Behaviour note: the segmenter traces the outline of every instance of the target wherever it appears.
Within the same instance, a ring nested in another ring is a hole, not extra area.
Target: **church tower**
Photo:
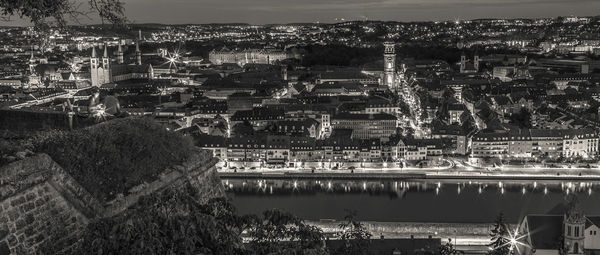
[[[95,46],[92,46],[92,53],[90,59],[90,74],[92,86],[97,86],[101,85],[99,83],[98,71],[99,67],[99,60],[97,57]]]
[[[479,72],[480,70],[480,59],[479,54],[476,50],[474,57],[474,67],[475,71]]]
[[[36,63],[34,56],[34,49],[32,44],[31,49],[31,53],[29,61],[29,69],[30,75],[33,75],[35,73],[35,69]]]
[[[108,46],[104,45],[104,53],[102,58],[98,58],[96,51],[95,46],[92,47],[92,54],[90,58],[90,75],[92,86],[100,86],[107,83],[111,82],[111,76],[110,59],[108,56],[107,47]]]
[[[104,51],[102,60],[103,76],[102,74],[103,81],[102,79],[102,84],[109,83],[111,82],[111,76],[110,59],[108,56],[108,47],[105,43],[104,47]]]
[[[117,54],[116,55],[117,59],[117,63],[119,64],[123,64],[124,62],[124,56],[121,43],[119,42]]]
[[[466,69],[467,60],[465,52],[463,51],[461,55],[460,66],[460,73],[464,73]]]
[[[288,79],[288,74],[287,65],[282,65],[281,68],[281,72],[282,80],[287,81]]]
[[[137,65],[141,65],[142,64],[142,60],[141,53],[139,46],[139,42],[140,41],[136,42],[136,49],[135,53],[136,55],[136,63]]]
[[[568,209],[564,216],[564,249],[568,255],[580,255],[584,254],[585,224],[586,221],[582,211],[579,207],[576,197],[572,196],[571,195],[569,204]]]
[[[395,65],[396,59],[395,50],[395,46],[394,42],[384,42],[384,80],[383,84],[389,87],[389,88],[393,88],[395,85],[395,71],[396,73]]]

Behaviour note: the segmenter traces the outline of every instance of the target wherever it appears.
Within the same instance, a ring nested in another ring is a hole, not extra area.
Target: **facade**
[[[460,69],[460,73],[475,73],[479,72],[481,59],[477,53],[475,53],[474,57],[472,62],[468,60],[466,55],[464,52],[461,54]]]
[[[579,208],[571,206],[567,212],[563,215],[527,215],[518,227],[518,233],[524,235],[517,247],[518,254],[522,255],[543,254],[553,254],[557,255],[561,254],[574,255],[593,254],[597,253],[600,246],[600,235],[597,230],[600,224],[600,217],[596,216],[585,216]],[[559,253],[559,248],[565,252]]]
[[[112,74],[111,76],[110,61],[107,51],[107,47],[105,45],[104,49],[104,53],[102,58],[98,58],[97,56],[95,47],[92,48],[92,54],[90,60],[90,75],[92,86],[98,87],[101,85],[111,82]]]
[[[586,129],[518,129],[506,132],[492,133],[482,133],[475,135],[472,139],[472,157],[483,157],[500,158],[504,157],[513,158],[544,157],[577,157],[586,158],[598,156],[599,136],[594,130]]]
[[[333,116],[331,122],[331,126],[335,129],[347,129],[352,130],[352,138],[355,139],[382,138],[388,138],[396,133],[397,117],[389,114],[353,114],[344,113]]]
[[[239,50],[232,50],[224,48],[220,50],[214,50],[209,53],[209,61],[214,64],[219,65],[226,63],[230,63],[237,64],[240,66],[253,63],[260,64],[272,64],[276,62],[291,58],[295,58],[293,54],[289,52],[275,49],[250,49],[238,51]]]
[[[385,42],[384,45],[384,82],[383,84],[391,89],[392,88],[394,88],[395,84],[396,69],[395,65],[396,61],[395,48],[395,44],[392,42]]]
[[[117,58],[115,62],[109,57],[106,44],[104,47],[104,52],[101,58],[97,58],[95,47],[92,48],[92,54],[90,58],[90,78],[92,86],[99,87],[102,85],[110,83],[133,79],[152,79],[154,75],[154,71],[152,65],[142,65],[141,60],[141,53],[139,50],[139,44],[136,44],[136,62],[133,64],[125,64],[124,62],[122,48],[120,44],[116,54]]]

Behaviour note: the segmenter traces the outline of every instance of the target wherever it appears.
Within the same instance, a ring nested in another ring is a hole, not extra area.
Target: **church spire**
[[[123,64],[124,62],[124,56],[122,48],[121,42],[119,41],[117,53],[117,61],[119,64]]]
[[[105,42],[104,47],[104,51],[103,56],[104,58],[108,58],[107,48],[107,44]]]
[[[139,48],[139,41],[137,41],[136,44],[136,63],[137,65],[141,65],[142,63],[141,52]]]
[[[95,46],[92,46],[92,53],[91,57],[94,58],[98,57],[97,56],[95,48]]]

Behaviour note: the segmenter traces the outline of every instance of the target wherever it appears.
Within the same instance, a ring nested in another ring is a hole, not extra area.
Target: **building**
[[[287,59],[294,58],[294,54],[290,52],[270,48],[264,49],[231,50],[225,47],[220,50],[212,50],[209,54],[209,61],[214,64],[219,65],[226,63],[230,63],[237,64],[243,67],[244,65],[253,63],[260,64],[273,64],[280,61]]]
[[[564,215],[527,215],[519,225],[518,230],[519,235],[523,235],[517,243],[517,249],[519,255],[546,254],[565,254],[572,255],[595,254],[600,251],[600,233],[598,233],[600,222],[600,216],[585,216],[581,210],[576,205],[572,205]],[[559,252],[561,249],[564,253]]]
[[[396,64],[395,44],[392,42],[384,42],[384,74],[383,85],[384,85],[391,89],[395,87],[396,71],[395,62]]]
[[[124,62],[122,49],[120,44],[116,53],[117,57],[116,61],[110,58],[108,52],[108,48],[105,44],[103,56],[99,58],[97,56],[95,47],[92,48],[92,54],[90,58],[90,75],[91,85],[98,87],[105,84],[133,79],[152,79],[154,75],[154,71],[152,65],[143,65],[141,61],[141,53],[139,49],[139,42],[136,46],[136,59],[135,63],[129,64],[125,64]]]
[[[380,113],[376,114],[357,114],[341,113],[332,117],[331,122],[332,129],[347,129],[352,130],[351,138],[356,139],[383,138],[387,138],[396,133],[397,121],[397,117],[389,114]]]
[[[512,158],[549,157],[577,157],[586,158],[598,156],[599,136],[594,130],[588,129],[512,129],[514,130],[492,133],[479,133],[472,138],[472,157],[495,158],[501,158],[505,157]]]
[[[480,68],[480,59],[478,53],[475,53],[474,57],[472,62],[468,60],[467,61],[466,53],[462,52],[461,56],[460,65],[460,73],[475,73],[479,72]]]

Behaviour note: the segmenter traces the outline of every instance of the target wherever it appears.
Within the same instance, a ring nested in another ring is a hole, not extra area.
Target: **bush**
[[[83,233],[82,240],[75,254],[91,253],[96,254],[245,254],[240,235],[244,225],[242,217],[235,215],[235,210],[224,198],[212,199],[204,205],[195,202],[198,191],[189,186],[181,190],[166,189],[162,194],[154,194],[144,197],[128,211],[120,215],[96,220],[89,224]],[[47,250],[61,250],[61,247],[54,247]]]
[[[74,131],[54,131],[45,133],[37,137],[35,144],[36,151],[48,154],[85,188],[93,195],[101,201],[110,201],[120,193],[127,195],[129,189],[144,182],[152,182],[168,167],[182,162],[192,154],[193,142],[177,133],[167,131],[164,127],[146,118],[125,118],[110,121],[87,128]]]

